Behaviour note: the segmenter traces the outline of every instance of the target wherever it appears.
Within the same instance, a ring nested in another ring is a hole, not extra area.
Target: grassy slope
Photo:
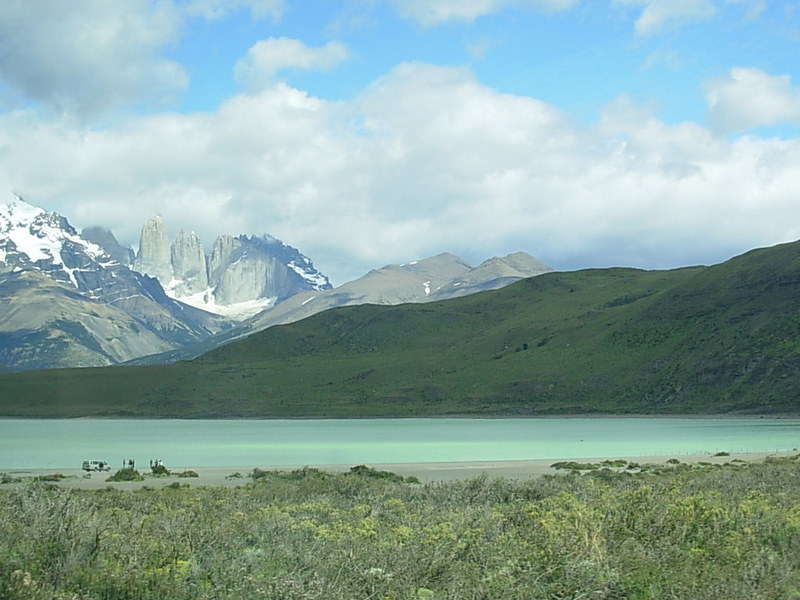
[[[122,367],[34,372],[0,376],[0,414],[23,416],[109,415],[214,417],[231,416],[362,416],[612,413],[796,412],[800,375],[800,320],[795,301],[800,291],[800,243],[749,252],[722,265],[650,272],[627,269],[608,269],[549,274],[526,280],[503,289],[449,301],[422,305],[348,307],[325,312],[297,323],[270,329],[186,363],[153,367]]]

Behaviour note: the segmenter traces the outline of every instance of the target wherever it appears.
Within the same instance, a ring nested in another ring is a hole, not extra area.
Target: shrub
[[[615,459],[613,460],[603,460],[600,464],[608,467],[617,468],[622,468],[628,466],[628,461],[621,459]]]
[[[160,464],[155,464],[151,466],[152,475],[161,477],[164,476],[169,476],[171,473],[164,465]]]
[[[105,481],[113,482],[136,481],[143,481],[144,477],[134,468],[126,467],[116,471],[113,475],[109,476]]]
[[[178,474],[179,479],[180,478],[195,478],[199,477],[198,473],[192,470],[186,470]]]
[[[268,472],[261,469],[257,467],[254,467],[249,475],[250,479],[251,477],[254,481],[260,479],[261,479],[267,476]]]
[[[178,490],[179,489],[187,489],[190,487],[188,483],[183,483],[176,481],[173,482],[168,484],[164,486],[164,489]]]
[[[588,470],[594,470],[598,468],[598,465],[591,463],[580,463],[573,461],[562,461],[551,464],[551,467],[560,470],[569,470],[573,471]]]
[[[35,477],[34,480],[39,481],[58,482],[68,477],[60,473],[54,473],[52,474],[40,475]]]
[[[419,479],[415,476],[405,477],[389,471],[380,470],[364,465],[358,465],[350,468],[348,475],[359,475],[367,477],[402,483],[420,483]]]

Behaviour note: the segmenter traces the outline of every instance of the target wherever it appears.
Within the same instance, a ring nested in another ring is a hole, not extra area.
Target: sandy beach
[[[251,481],[249,475],[255,467],[268,471],[290,471],[307,466],[333,472],[347,472],[353,465],[316,465],[271,466],[267,465],[198,467],[194,466],[169,467],[172,475],[160,477],[150,476],[147,468],[138,470],[146,477],[142,482],[108,482],[107,478],[115,471],[86,473],[80,469],[10,469],[2,471],[17,480],[2,487],[20,485],[37,477],[58,473],[65,476],[56,484],[64,488],[97,489],[108,487],[131,490],[145,487],[158,488],[178,482],[188,484],[192,487],[207,486],[235,487],[244,485]],[[560,459],[539,459],[535,460],[471,462],[447,462],[380,464],[369,464],[376,469],[389,471],[404,476],[415,476],[423,483],[439,482],[468,479],[481,476],[517,479],[528,479],[562,472],[551,466]],[[698,454],[675,457],[684,463],[708,462],[721,464],[739,459],[749,462],[760,461],[769,456],[794,456],[795,452],[773,453],[732,453],[727,456],[716,456],[709,454]],[[627,461],[642,464],[665,464],[672,456],[639,456],[635,457],[600,457],[578,460],[583,463],[593,463],[620,458]],[[199,477],[179,477],[179,474],[188,470],[196,472]]]

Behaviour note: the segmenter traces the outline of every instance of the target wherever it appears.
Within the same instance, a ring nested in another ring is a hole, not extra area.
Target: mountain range
[[[226,319],[182,304],[166,296],[158,281],[129,269],[96,244],[80,236],[63,216],[32,206],[17,196],[8,203],[0,204],[0,356],[0,364],[16,369],[114,364],[142,354],[165,350],[199,341],[230,326]]]
[[[295,322],[332,308],[367,304],[380,305],[397,305],[407,303],[422,303],[464,296],[487,290],[498,289],[524,278],[543,274],[553,270],[524,252],[517,252],[507,256],[488,259],[476,267],[472,267],[455,255],[446,253],[422,260],[400,265],[389,265],[371,271],[364,276],[333,289],[301,292],[242,322],[201,342],[130,361],[133,364],[158,364],[194,358],[212,349],[274,326]]]
[[[800,241],[752,251],[717,265],[655,271],[618,268],[546,273],[497,289],[445,300],[390,306],[365,305],[334,308],[290,324],[275,326],[219,347],[190,361],[159,365],[41,371],[0,375],[0,414],[5,416],[208,417],[307,417],[616,414],[800,414],[800,310]]]
[[[156,214],[144,223],[138,253],[119,244],[111,231],[95,226],[78,233],[63,216],[28,204],[18,196],[0,207],[0,370],[13,370],[114,365],[134,360],[157,363],[193,357],[213,348],[280,323],[287,323],[336,306],[367,303],[386,304],[430,301],[502,286],[522,278],[550,271],[524,252],[490,260],[473,269],[462,260],[448,254],[404,265],[387,266],[334,290],[329,281],[303,253],[271,236],[219,235],[207,256],[198,235],[181,230],[171,242],[163,219]]]

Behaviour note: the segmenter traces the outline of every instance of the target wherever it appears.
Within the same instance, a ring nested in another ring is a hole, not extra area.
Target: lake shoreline
[[[526,420],[575,419],[685,419],[689,420],[718,419],[765,419],[769,420],[800,419],[800,412],[764,413],[630,413],[599,413],[531,414],[508,414],[504,413],[490,414],[433,414],[390,416],[374,415],[352,416],[261,416],[238,416],[234,415],[222,417],[196,416],[182,416],[98,415],[62,416],[57,417],[34,415],[0,415],[0,420],[64,420],[73,421],[86,420],[109,421],[252,421],[323,421],[393,420],[397,421],[412,420],[443,420],[448,419],[481,420],[498,420],[503,419]]]
[[[109,487],[122,490],[132,490],[144,488],[159,488],[176,483],[187,484],[191,487],[240,487],[252,481],[249,474],[256,468],[266,471],[288,472],[307,467],[333,472],[345,472],[355,465],[333,464],[272,466],[267,465],[194,467],[170,467],[171,475],[158,477],[150,475],[146,467],[139,470],[145,477],[144,481],[134,482],[107,482],[107,478],[118,469],[113,469],[109,472],[87,474],[77,468],[57,469],[9,469],[1,471],[13,478],[15,482],[0,485],[0,490],[22,485],[39,477],[45,477],[58,473],[65,478],[52,482],[60,487],[78,489],[103,489]],[[516,479],[528,479],[565,472],[551,467],[559,458],[546,459],[449,462],[401,463],[377,463],[367,465],[375,469],[388,471],[406,477],[416,477],[421,483],[432,483],[463,480],[480,477]],[[774,452],[731,453],[723,456],[707,453],[676,456],[672,455],[654,456],[598,457],[576,460],[581,463],[599,463],[605,460],[624,460],[630,463],[664,465],[671,459],[678,459],[681,463],[694,464],[704,462],[714,464],[722,464],[736,460],[748,462],[760,462],[769,457],[788,457],[797,455],[797,451]],[[184,471],[194,471],[198,477],[179,477]]]

